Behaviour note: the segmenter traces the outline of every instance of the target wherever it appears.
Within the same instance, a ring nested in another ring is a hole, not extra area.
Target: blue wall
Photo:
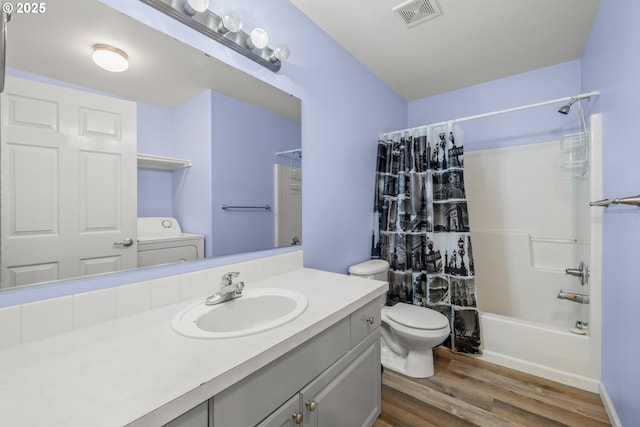
[[[213,148],[212,152],[213,186],[212,204],[213,208],[213,229],[212,256],[226,255],[250,250],[255,251],[268,249],[274,246],[275,231],[273,210],[252,209],[246,210],[241,209],[225,210],[221,209],[221,204],[245,206],[250,205],[274,205],[274,165],[277,152],[300,147],[301,127],[299,122],[218,93],[214,93],[211,100],[212,106],[212,126]]]
[[[211,169],[212,155],[212,137],[211,124],[212,120],[211,101],[212,91],[207,90],[174,108],[173,151],[175,157],[191,160],[191,167],[174,171],[172,185],[173,213],[180,223],[182,230],[186,232],[204,234],[205,238],[205,257],[210,256],[212,248],[211,217],[213,208],[211,204],[212,184],[212,173]]]
[[[602,92],[596,106],[602,114],[603,140],[603,196],[608,198],[630,196],[640,193],[640,139],[637,135],[640,105],[640,3],[636,0],[602,0],[582,58],[582,80],[584,90],[598,89]],[[638,259],[640,236],[640,208],[618,206],[605,209],[603,221],[603,238],[602,307],[603,319],[602,342],[602,380],[624,427],[640,425],[640,409],[638,394],[640,387],[640,343],[636,328],[640,286],[638,278]]]
[[[274,243],[274,211],[254,210],[221,210],[221,204],[242,205],[273,205],[274,184],[273,179],[275,162],[290,164],[285,158],[275,156],[276,152],[301,147],[301,127],[299,122],[213,91],[207,91],[173,108],[165,108],[143,104],[138,104],[138,151],[147,154],[184,158],[192,162],[191,168],[172,171],[140,169],[138,173],[138,216],[173,216],[178,219],[184,232],[205,234],[205,253],[207,257],[262,250],[272,248]],[[294,165],[300,166],[300,162],[295,160]]]
[[[171,109],[141,103],[137,103],[138,153],[172,156],[172,144],[173,118]],[[168,171],[145,169],[138,169],[138,216],[171,216],[173,209],[171,194],[172,190],[172,172]]]
[[[413,127],[522,106],[575,95],[581,93],[580,76],[580,61],[576,60],[504,78],[426,98],[409,103],[408,120],[409,127]],[[555,140],[568,133],[576,131],[578,124],[577,105],[574,105],[569,115],[563,115],[556,112],[560,105],[549,105],[461,123],[464,133],[464,143],[466,151]],[[583,101],[583,106],[589,105]]]

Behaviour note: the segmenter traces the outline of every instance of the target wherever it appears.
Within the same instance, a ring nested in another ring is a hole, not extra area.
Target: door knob
[[[119,242],[115,242],[114,241],[113,246],[120,246],[127,247],[132,246],[134,242],[132,238],[125,238]]]
[[[309,411],[313,412],[317,407],[317,402],[315,401],[307,401],[306,400],[305,405],[309,410]]]

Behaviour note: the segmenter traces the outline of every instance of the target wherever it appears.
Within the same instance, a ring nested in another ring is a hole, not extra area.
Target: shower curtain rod
[[[411,129],[411,130],[424,128],[430,126],[440,126],[452,122],[456,123],[478,119],[502,114],[537,107],[557,103],[570,101],[574,99],[588,99],[588,98],[597,96],[601,93],[598,91],[592,91],[594,92],[585,93],[573,96],[555,99],[547,101],[501,110],[497,110],[492,112],[455,119],[432,124],[419,126]],[[392,132],[384,132],[387,133],[394,133]]]

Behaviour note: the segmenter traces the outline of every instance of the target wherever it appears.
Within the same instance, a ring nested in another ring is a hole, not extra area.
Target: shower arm
[[[612,200],[608,199],[599,200],[599,201],[590,202],[589,206],[594,206],[607,207],[611,204],[623,204],[627,205],[640,206],[640,195],[630,197],[622,198],[616,198]]]

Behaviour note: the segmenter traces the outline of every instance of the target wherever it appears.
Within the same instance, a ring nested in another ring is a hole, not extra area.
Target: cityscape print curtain
[[[430,126],[383,134],[379,137],[378,148],[372,257],[387,260],[390,265],[387,305],[403,302],[426,307],[439,311],[449,319],[452,333],[443,344],[456,352],[480,354],[480,331],[475,287],[473,258],[464,181],[464,153],[460,128],[452,123],[436,127]]]

